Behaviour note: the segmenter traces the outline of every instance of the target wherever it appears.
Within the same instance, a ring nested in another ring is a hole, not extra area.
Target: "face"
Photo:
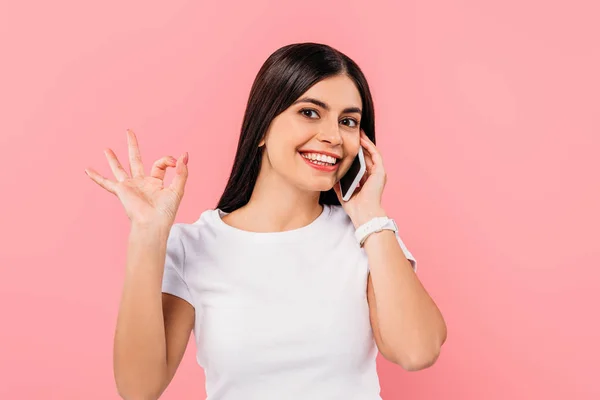
[[[314,85],[296,100],[292,105],[273,120],[261,144],[265,146],[262,167],[271,169],[302,190],[313,191],[328,191],[347,171],[358,152],[360,144],[360,126],[362,103],[360,94],[354,83],[349,77],[340,75],[322,80]]]

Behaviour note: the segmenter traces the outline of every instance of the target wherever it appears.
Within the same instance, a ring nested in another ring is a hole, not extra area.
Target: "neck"
[[[320,192],[303,191],[288,182],[281,176],[268,167],[263,165],[249,201],[246,205],[231,213],[231,216],[227,222],[247,230],[258,232],[278,232],[297,229],[307,225],[314,221],[324,209],[319,203]]]

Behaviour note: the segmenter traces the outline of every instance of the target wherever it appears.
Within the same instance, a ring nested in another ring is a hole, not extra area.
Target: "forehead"
[[[349,107],[357,107],[362,108],[362,103],[360,93],[352,79],[344,75],[340,75],[323,79],[315,84],[300,97],[308,97],[315,98],[324,102],[334,109],[341,109]]]

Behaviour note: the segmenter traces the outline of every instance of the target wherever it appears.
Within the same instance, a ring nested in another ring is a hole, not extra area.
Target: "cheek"
[[[344,149],[344,153],[352,158],[357,155],[360,145],[360,135],[352,133],[345,136],[343,145]]]
[[[346,156],[344,161],[346,161],[350,158],[350,162],[357,156],[359,149],[360,145],[360,141],[353,137],[349,140],[344,143],[345,144],[344,149],[344,153]]]
[[[336,175],[340,178],[345,174],[350,167],[354,159],[358,153],[358,151],[360,144],[360,140],[353,137],[345,139],[344,144],[344,154],[346,155],[341,164]]]
[[[305,143],[311,139],[310,132],[305,129],[302,129],[294,124],[288,124],[287,126],[278,128],[280,129],[273,133],[270,138],[270,145],[279,152],[286,153],[290,153],[297,152],[298,148],[301,148]]]
[[[287,173],[294,169],[298,161],[297,157],[299,157],[297,150],[297,147],[289,138],[279,137],[277,138],[272,138],[267,144],[268,156],[272,167],[278,170],[282,173]]]
[[[352,158],[345,158],[342,162],[340,166],[337,171],[336,176],[337,174],[338,179],[342,177],[348,170],[349,169],[352,162]]]

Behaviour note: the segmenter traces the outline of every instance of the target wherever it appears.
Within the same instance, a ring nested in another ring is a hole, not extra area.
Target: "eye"
[[[309,116],[310,114],[310,113],[314,113],[318,115],[318,113],[313,109],[303,109],[299,111],[301,112],[300,113],[308,117],[308,118],[312,118]],[[307,113],[309,113],[309,114],[308,116]]]
[[[313,113],[317,115],[318,116],[319,115],[317,111],[313,109],[307,108],[299,110],[299,113],[311,119],[315,119],[310,117],[311,113]],[[359,122],[356,120],[352,118],[345,118],[341,120],[343,121],[350,121],[350,125],[349,126],[346,122],[344,125],[346,125],[350,127],[355,127],[359,126]]]
[[[351,118],[345,118],[341,121],[352,121],[350,122],[354,124],[355,125],[350,125],[350,127],[356,127],[360,124],[355,119]]]

